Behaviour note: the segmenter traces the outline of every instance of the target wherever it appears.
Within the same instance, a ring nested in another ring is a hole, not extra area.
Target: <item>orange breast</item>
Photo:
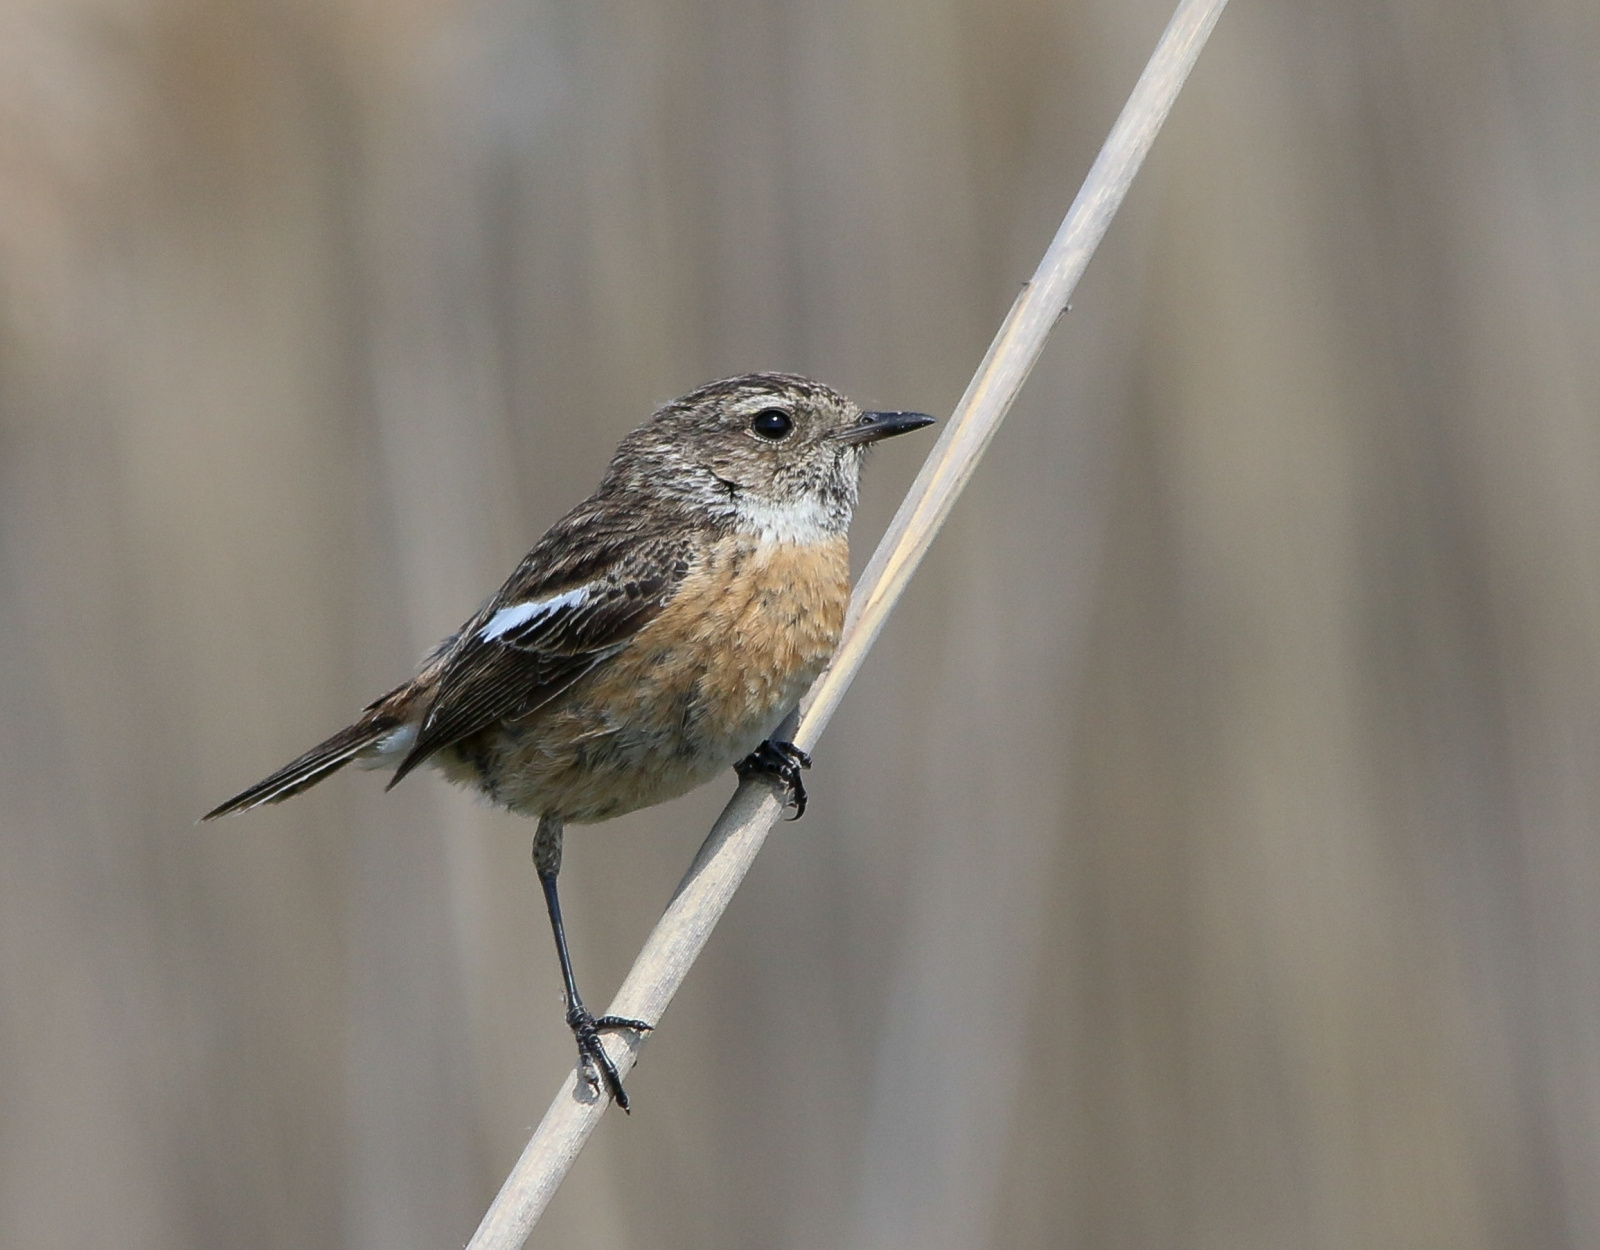
[[[843,538],[825,545],[800,548],[729,540],[717,554],[706,582],[689,588],[637,639],[644,663],[675,674],[668,684],[683,693],[692,722],[709,736],[744,736],[801,695],[826,663],[838,641],[848,596],[848,558]]]

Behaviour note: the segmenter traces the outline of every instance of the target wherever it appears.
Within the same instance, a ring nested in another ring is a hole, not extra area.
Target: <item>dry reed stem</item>
[[[793,727],[792,740],[805,749],[813,747],[1023,384],[1107,228],[1227,1],[1182,0],[1042,261],[1010,310],[982,363],[861,577],[835,659],[787,725]],[[658,1022],[746,873],[782,808],[766,783],[749,781],[740,787],[715,824],[606,1013]],[[477,1229],[468,1250],[512,1250],[521,1247],[607,1106],[573,1069]],[[621,1074],[631,1070],[643,1039],[625,1032],[606,1035],[606,1044]]]

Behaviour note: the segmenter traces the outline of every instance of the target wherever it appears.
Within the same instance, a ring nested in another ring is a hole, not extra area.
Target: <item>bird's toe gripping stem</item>
[[[804,815],[807,804],[807,796],[800,772],[811,767],[811,756],[791,742],[771,740],[765,740],[749,755],[734,766],[741,779],[756,775],[775,778],[785,789],[785,806],[795,809],[789,820],[798,820]]]
[[[630,1111],[630,1103],[615,1065],[601,1043],[599,1031],[611,1029],[627,1029],[640,1033],[649,1032],[654,1026],[642,1020],[615,1016],[595,1017],[579,1002],[568,1009],[566,1020],[577,1042],[583,1074],[590,1086],[597,1089],[603,1086],[624,1112]]]

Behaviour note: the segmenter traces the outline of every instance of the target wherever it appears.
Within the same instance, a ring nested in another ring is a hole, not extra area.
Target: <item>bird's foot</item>
[[[569,1007],[566,1018],[578,1044],[580,1069],[586,1082],[598,1091],[602,1086],[625,1113],[630,1112],[630,1103],[616,1067],[601,1042],[599,1035],[601,1030],[626,1029],[641,1033],[649,1032],[654,1026],[642,1020],[609,1015],[596,1018],[580,1002]]]
[[[734,766],[740,778],[758,775],[776,778],[785,789],[785,807],[792,807],[795,813],[787,819],[798,820],[803,816],[807,805],[807,796],[800,772],[811,767],[811,757],[792,742],[765,740],[749,755]]]

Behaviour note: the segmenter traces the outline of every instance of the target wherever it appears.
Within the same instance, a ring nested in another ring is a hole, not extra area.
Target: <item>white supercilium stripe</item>
[[[478,635],[482,641],[494,641],[510,631],[563,608],[581,605],[589,596],[589,589],[584,586],[544,599],[528,601],[507,606],[497,611],[483,627]]]

